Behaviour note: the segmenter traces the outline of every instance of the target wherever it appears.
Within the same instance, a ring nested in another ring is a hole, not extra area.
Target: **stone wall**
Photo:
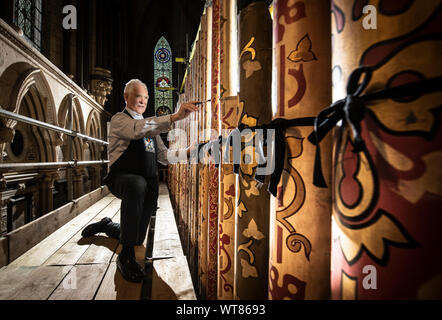
[[[16,29],[0,19],[0,108],[57,126],[67,128],[68,122],[68,101],[70,93],[74,95],[72,113],[73,130],[103,140],[107,140],[106,124],[112,116],[103,107],[107,95],[111,91],[100,92],[93,96],[79,86],[59,68],[63,63],[62,44],[63,40],[62,33],[54,33],[47,47],[52,62],[40,52],[29,45]],[[0,163],[52,162],[76,160],[101,160],[104,149],[102,145],[75,138],[72,144],[72,158],[68,155],[67,144],[67,137],[59,133],[0,117]],[[54,197],[57,193],[58,199],[65,199],[59,192],[66,192],[65,171],[58,168],[41,170],[28,168],[17,172],[0,168],[0,188],[2,220],[6,219],[9,200],[28,194],[32,194],[32,211],[38,213],[30,215],[32,218],[39,217],[54,209]],[[88,168],[75,169],[73,173],[74,181],[74,199],[96,188],[101,184],[102,176],[107,171],[95,166]],[[53,8],[46,12],[49,21],[54,21],[58,8]],[[6,232],[7,223],[3,220],[1,233]],[[112,82],[109,76],[105,81]],[[61,201],[56,201],[58,207]]]

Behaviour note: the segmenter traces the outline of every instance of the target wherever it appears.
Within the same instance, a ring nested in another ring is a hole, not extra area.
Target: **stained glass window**
[[[155,112],[156,116],[166,115],[172,113],[173,109],[173,97],[172,74],[172,55],[170,46],[167,40],[162,36],[157,43],[154,52],[154,83],[155,93],[154,97],[155,101]]]
[[[24,37],[35,47],[39,50],[41,50],[41,40],[42,18],[42,0],[15,0],[14,13],[14,23],[18,26],[23,30]]]

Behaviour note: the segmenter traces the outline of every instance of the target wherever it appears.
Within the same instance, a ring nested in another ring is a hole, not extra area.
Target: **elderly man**
[[[192,112],[198,109],[193,103],[183,103],[175,114],[158,117],[143,118],[149,96],[146,85],[138,79],[133,79],[126,84],[124,91],[125,109],[113,116],[110,123],[109,140],[109,150],[110,170],[105,179],[106,184],[114,195],[122,200],[120,224],[112,222],[110,218],[104,218],[99,222],[87,226],[82,232],[82,236],[87,237],[103,231],[110,237],[119,239],[122,245],[122,249],[117,259],[117,267],[120,271],[124,279],[133,282],[140,282],[144,276],[143,270],[140,265],[136,262],[134,249],[134,245],[142,245],[146,236],[148,224],[152,213],[157,209],[158,189],[158,176],[157,161],[163,164],[167,164],[167,153],[171,151],[166,148],[159,134],[169,131],[173,122],[186,118]]]

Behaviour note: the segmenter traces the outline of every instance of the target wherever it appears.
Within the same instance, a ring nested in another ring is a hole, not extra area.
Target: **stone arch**
[[[103,140],[104,139],[103,126],[98,113],[96,110],[92,110],[89,115],[86,125],[86,134],[92,137]],[[88,142],[90,155],[90,160],[100,160],[101,156],[102,145],[92,142]]]
[[[49,85],[42,71],[25,62],[18,62],[11,65],[4,71],[0,77],[0,91],[3,93],[0,96],[0,106],[9,111],[19,113],[20,105],[23,99],[30,87],[34,86],[38,91],[44,106],[44,112],[39,112],[44,115],[44,121],[52,124],[57,125],[54,99]]]
[[[78,97],[74,97],[73,100],[72,116],[73,116],[72,130],[76,131],[80,133],[85,133],[83,112]],[[63,128],[67,128],[68,122],[68,103],[69,95],[66,95],[61,102],[60,107],[58,113],[58,120],[59,126]],[[73,158],[80,161],[84,159],[84,153],[83,151],[86,143],[79,138],[75,138],[72,145],[73,149]],[[63,143],[61,149],[63,156],[63,161],[69,161],[73,159],[67,159],[67,140],[65,136],[61,134],[60,137]]]
[[[0,106],[6,110],[48,123],[57,125],[54,101],[50,87],[42,71],[25,62],[19,62],[13,64],[6,69],[0,77]],[[5,128],[11,131],[12,138],[1,146],[1,150],[6,152],[8,155],[4,162],[51,162],[56,161],[56,146],[58,141],[55,132],[1,117],[0,122],[1,127]],[[18,155],[12,152],[11,144],[15,144],[15,131],[19,131],[19,135],[23,136],[25,143],[29,143],[22,150],[26,153]]]

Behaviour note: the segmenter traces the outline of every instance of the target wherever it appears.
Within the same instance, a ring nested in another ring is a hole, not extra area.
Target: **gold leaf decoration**
[[[259,61],[254,61],[248,60],[243,63],[243,68],[245,71],[245,75],[247,80],[255,71],[258,71],[262,69],[262,67]]]
[[[243,49],[240,54],[240,56],[241,58],[243,54],[247,52],[250,52],[252,57],[252,62],[255,59],[256,53],[255,49],[251,47],[250,47],[253,43],[255,39],[255,37],[251,37],[250,41],[249,41]]]
[[[318,60],[312,50],[312,43],[310,39],[308,34],[306,34],[298,43],[295,50],[291,52],[290,53],[288,57],[289,60],[293,62],[308,62],[314,60]]]
[[[243,235],[248,238],[255,238],[256,240],[260,240],[264,238],[264,237],[263,233],[258,230],[258,227],[254,219],[251,219],[251,220],[247,228],[243,231]]]

